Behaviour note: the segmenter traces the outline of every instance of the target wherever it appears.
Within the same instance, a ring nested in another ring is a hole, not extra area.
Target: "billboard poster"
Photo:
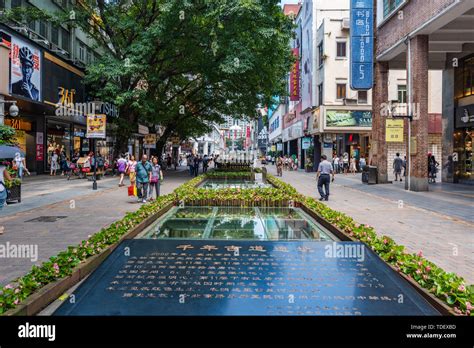
[[[386,122],[386,142],[403,142],[404,140],[404,120],[402,119],[387,119]]]
[[[372,127],[372,111],[359,111],[337,110],[326,110],[326,127]]]
[[[41,101],[41,67],[42,63],[41,50],[29,43],[15,36],[11,36],[11,54],[10,77],[10,94],[24,97],[34,101]]]
[[[143,145],[144,148],[156,149],[156,146],[157,138],[156,134],[149,134],[144,136],[144,140]],[[179,148],[179,144],[177,144],[178,146]]]
[[[290,100],[293,101],[298,101],[300,97],[299,84],[299,75],[300,77],[299,68],[299,53],[297,48],[293,49],[293,55],[295,56],[296,60],[293,65],[291,70],[290,77]]]
[[[102,114],[88,114],[87,117],[87,131],[86,138],[103,139],[107,138],[106,137],[106,115]]]

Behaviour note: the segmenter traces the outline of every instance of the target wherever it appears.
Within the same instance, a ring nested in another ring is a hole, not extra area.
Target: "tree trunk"
[[[120,114],[119,118],[116,123],[117,125],[116,137],[114,147],[114,158],[118,158],[122,154],[126,153],[128,150],[128,142],[130,137],[133,133],[133,131],[136,126],[136,118],[133,112],[126,106],[122,106],[120,109]]]

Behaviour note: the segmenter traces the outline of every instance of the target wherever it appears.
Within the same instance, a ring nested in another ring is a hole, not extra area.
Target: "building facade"
[[[3,43],[10,48],[10,70],[0,72],[6,74],[9,81],[9,94],[5,99],[16,100],[20,111],[19,117],[5,117],[5,123],[15,128],[17,132],[17,141],[24,152],[27,166],[31,172],[39,174],[49,170],[52,151],[63,151],[69,159],[76,153],[85,154],[92,150],[93,143],[86,136],[86,120],[88,96],[83,82],[85,65],[99,58],[103,51],[95,48],[90,38],[82,31],[66,25],[56,26],[41,20],[36,20],[29,23],[11,22],[0,24],[0,36]],[[35,0],[30,1],[12,0],[4,0],[0,5],[4,9],[19,7],[35,7],[52,12],[69,11],[72,5],[71,1]],[[114,137],[109,136],[105,139],[96,141],[97,151],[107,158],[111,152]],[[117,116],[117,110],[109,104],[101,104],[96,105],[110,117]],[[32,67],[28,74],[24,73],[28,67]],[[113,131],[110,126],[108,132]]]
[[[386,126],[387,114],[382,106],[389,102],[389,71],[396,69],[407,69],[407,114],[413,116],[410,126],[411,138],[404,132],[404,143],[410,146],[410,153],[405,154],[409,160],[410,178],[406,188],[415,191],[428,191],[428,182],[427,153],[431,151],[430,134],[429,100],[426,93],[429,83],[429,71],[438,69],[442,71],[442,80],[437,82],[442,88],[442,108],[441,112],[442,124],[442,156],[438,160],[441,165],[443,181],[472,183],[474,178],[472,174],[472,105],[474,101],[472,93],[472,81],[473,71],[471,58],[474,52],[474,2],[458,0],[375,0],[376,12],[375,21],[376,35],[375,54],[376,58],[373,112],[373,129],[371,145],[371,162],[378,166],[378,182],[387,182],[389,177],[388,156],[388,148],[386,140]],[[409,121],[405,119],[405,129]]]

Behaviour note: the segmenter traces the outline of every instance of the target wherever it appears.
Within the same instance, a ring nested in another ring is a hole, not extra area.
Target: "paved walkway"
[[[22,186],[22,202],[10,205],[5,208],[0,216],[0,228],[3,228],[4,234],[0,236],[0,246],[13,245],[37,245],[38,251],[38,260],[32,263],[31,259],[19,258],[10,258],[0,259],[0,285],[4,285],[29,271],[33,264],[39,264],[71,245],[75,245],[106,226],[123,217],[125,213],[137,210],[140,206],[136,199],[128,197],[127,186],[118,188],[118,176],[98,181],[99,190],[92,192],[92,182],[81,180],[68,181],[64,178],[55,178],[45,177],[27,181]],[[176,172],[171,170],[164,173],[165,179],[161,187],[161,193],[166,194],[171,192],[177,187],[189,179],[187,169],[183,167]],[[63,217],[53,222],[46,222],[30,221],[43,216]]]
[[[368,224],[374,227],[378,234],[390,236],[398,243],[405,246],[410,252],[417,252],[421,250],[426,257],[447,271],[454,272],[464,277],[468,283],[474,284],[474,186],[462,185],[435,184],[430,192],[415,193],[404,190],[404,183],[397,183],[382,185],[366,185],[361,183],[360,173],[353,177],[339,174],[331,188],[330,200],[326,204],[336,210],[346,213],[360,223]],[[283,181],[291,184],[301,193],[314,197],[318,197],[315,177],[315,173],[293,172],[283,172]],[[267,166],[269,173],[276,174],[275,166]]]

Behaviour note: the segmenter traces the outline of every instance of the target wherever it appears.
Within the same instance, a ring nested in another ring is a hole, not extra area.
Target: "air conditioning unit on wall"
[[[349,30],[350,28],[350,19],[348,18],[343,18],[341,28],[344,30]]]

